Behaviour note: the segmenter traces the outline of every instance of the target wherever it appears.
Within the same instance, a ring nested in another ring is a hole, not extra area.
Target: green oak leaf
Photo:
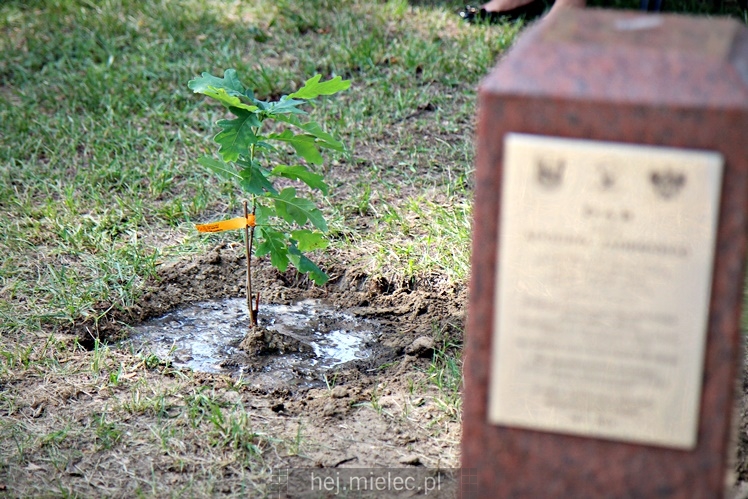
[[[244,109],[251,112],[258,110],[258,106],[244,103],[238,97],[230,95],[223,89],[218,89],[213,92],[209,91],[201,92],[217,100],[227,107],[235,107]]]
[[[237,118],[230,120],[220,120],[216,123],[224,130],[214,137],[214,141],[220,145],[219,152],[225,162],[234,161],[243,153],[248,150],[249,146],[257,142],[258,138],[253,129],[262,125],[255,114],[244,109],[231,107],[230,110]]]
[[[225,180],[232,181],[242,180],[240,174],[233,167],[222,161],[209,156],[204,156],[198,159],[198,163],[207,169],[213,172]]]
[[[313,99],[320,95],[331,95],[349,88],[351,84],[350,80],[343,80],[339,75],[330,80],[320,83],[321,75],[317,74],[305,82],[304,86],[297,91],[289,95],[288,98],[299,99]]]
[[[276,152],[279,150],[271,144],[267,142],[260,140],[255,145],[256,148],[260,148],[265,149],[269,151]],[[258,136],[258,140],[260,138],[267,138]]]
[[[280,114],[307,114],[306,112],[298,108],[297,105],[304,104],[304,100],[299,100],[291,99],[284,95],[279,101],[275,102],[266,103],[266,110],[267,114],[274,118]]]
[[[274,119],[293,125],[305,131],[317,139],[316,144],[321,147],[335,150],[343,153],[345,149],[343,144],[328,133],[318,124],[314,122],[310,122],[302,123],[296,116],[290,115],[276,115]]]
[[[301,125],[301,128],[318,139],[316,142],[319,146],[343,152],[345,149],[343,144],[328,133],[318,124],[314,122],[308,122]]]
[[[269,254],[271,259],[271,264],[283,273],[287,269],[289,261],[288,254],[288,248],[286,244],[286,236],[281,232],[265,227],[259,227],[256,229],[260,234],[260,240],[255,253],[257,257]]]
[[[187,86],[196,93],[201,93],[210,88],[218,89],[221,88],[234,95],[244,95],[245,89],[239,80],[235,69],[225,69],[223,78],[216,77],[207,72],[203,72],[200,77],[189,81]]]
[[[323,194],[327,195],[329,187],[323,180],[324,176],[312,172],[302,165],[295,165],[291,166],[283,165],[278,165],[269,173],[272,175],[286,178],[294,180],[300,180],[313,189],[319,189]]]
[[[234,107],[243,108],[250,111],[258,110],[257,106],[244,103],[239,97],[247,97],[253,100],[253,95],[250,96],[245,94],[245,90],[238,78],[235,70],[231,69],[227,69],[224,73],[224,78],[219,78],[206,72],[202,73],[201,77],[188,81],[188,87],[194,91],[192,92],[204,94],[219,101],[227,107]]]
[[[257,162],[253,163],[240,159],[236,163],[244,167],[239,174],[241,179],[240,184],[245,191],[251,194],[262,195],[266,192],[277,194],[277,191],[272,184],[267,178],[265,174]]]
[[[316,146],[316,139],[311,135],[297,135],[289,130],[284,130],[281,134],[271,134],[266,138],[282,141],[287,143],[293,147],[297,154],[310,163],[319,165],[323,163],[323,159],[319,151]]]
[[[291,224],[295,222],[300,226],[305,225],[307,221],[311,222],[313,225],[323,232],[327,232],[327,226],[320,210],[316,208],[313,202],[307,199],[296,197],[296,190],[293,188],[285,188],[278,195],[273,197],[275,204],[277,214],[287,222]]]
[[[275,210],[271,207],[266,207],[259,203],[257,203],[255,207],[255,211],[256,223],[259,226],[264,226],[268,225],[271,216],[275,215]]]
[[[318,285],[324,285],[329,280],[329,276],[324,272],[314,263],[300,252],[298,248],[292,243],[288,248],[288,258],[300,272],[308,274],[311,279]]]
[[[323,249],[327,247],[329,243],[322,233],[305,229],[299,230],[291,231],[291,238],[297,242],[297,246],[300,251],[313,251],[319,249]]]

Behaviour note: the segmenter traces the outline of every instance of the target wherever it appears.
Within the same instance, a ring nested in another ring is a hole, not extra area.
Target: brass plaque
[[[508,134],[505,143],[496,298],[488,418],[491,423],[554,432],[687,449],[696,445],[702,378],[723,163],[720,153],[517,134]]]

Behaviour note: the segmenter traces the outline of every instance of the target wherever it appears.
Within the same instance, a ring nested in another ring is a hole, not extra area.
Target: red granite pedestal
[[[740,325],[748,204],[748,29],[738,21],[588,9],[568,11],[529,28],[480,87],[472,273],[465,353],[462,467],[477,470],[479,497],[494,498],[676,497],[703,498],[722,497],[726,487],[735,386],[741,360]],[[723,179],[696,448],[684,450],[530,430],[491,424],[487,418],[494,318],[497,254],[502,250],[498,237],[502,180],[503,139],[508,132],[717,151],[724,156]]]

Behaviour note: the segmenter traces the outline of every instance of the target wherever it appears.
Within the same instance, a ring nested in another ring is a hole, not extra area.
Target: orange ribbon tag
[[[227,220],[206,224],[196,225],[196,229],[200,232],[208,233],[239,229],[255,226],[255,215],[251,214],[246,217],[239,217]]]

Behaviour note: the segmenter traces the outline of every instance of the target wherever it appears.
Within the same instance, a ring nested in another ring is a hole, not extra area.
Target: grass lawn
[[[155,358],[117,348],[98,336],[97,325],[113,317],[127,317],[164,266],[206,254],[219,244],[241,245],[241,232],[199,235],[193,225],[239,215],[243,198],[233,187],[205,171],[195,160],[214,149],[215,122],[225,117],[224,109],[189,91],[187,82],[204,71],[217,75],[232,67],[260,99],[292,93],[314,73],[351,79],[350,90],[320,102],[310,113],[349,146],[347,152],[328,155],[323,168],[333,190],[323,209],[331,228],[332,246],[312,257],[324,268],[344,260],[392,281],[438,278],[464,289],[469,272],[474,117],[477,85],[524,27],[522,23],[488,26],[465,26],[454,14],[460,2],[329,0],[266,1],[178,0],[172,1],[6,0],[0,4],[0,369],[0,496],[208,496],[220,493],[248,496],[265,494],[268,471],[286,457],[303,454],[303,424],[267,425],[247,408],[250,395],[241,383],[171,369]],[[459,340],[445,340],[423,373],[422,394],[442,402],[443,416],[459,427]],[[368,408],[380,415],[382,390],[374,386],[368,394]],[[704,11],[703,3],[685,6],[690,13]]]

